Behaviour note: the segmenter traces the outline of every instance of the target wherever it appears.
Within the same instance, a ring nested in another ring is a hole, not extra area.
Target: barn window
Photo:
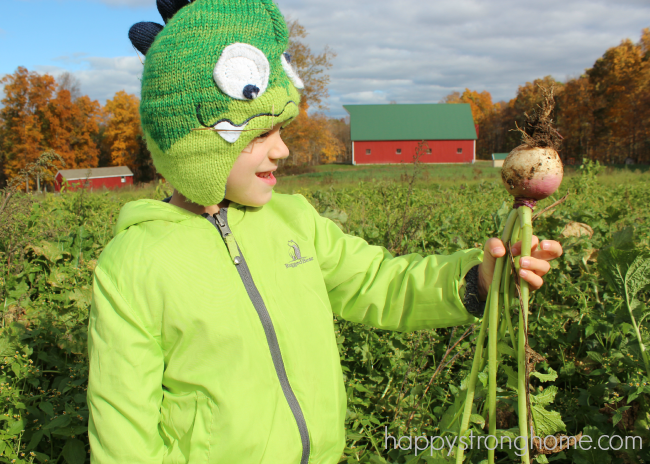
[[[366,149],[366,155],[370,155],[371,153],[371,149]]]
[[[427,148],[426,153],[427,154],[432,154],[432,150],[431,148]]]
[[[396,154],[399,155],[403,152],[402,151],[401,148],[397,148],[396,150]]]
[[[457,148],[457,154],[462,154],[463,151],[462,148]]]
[[[122,176],[121,179],[121,183],[125,183],[125,176]]]

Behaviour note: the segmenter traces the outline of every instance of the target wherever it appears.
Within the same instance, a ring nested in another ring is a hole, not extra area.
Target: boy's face
[[[277,183],[273,173],[277,168],[278,160],[289,156],[289,151],[282,139],[280,133],[281,124],[277,124],[272,130],[252,141],[241,153],[235,162],[227,180],[225,198],[242,205],[257,207],[266,204],[271,198],[273,186]]]

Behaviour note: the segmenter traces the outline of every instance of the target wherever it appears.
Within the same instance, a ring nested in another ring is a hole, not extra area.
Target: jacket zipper
[[[298,427],[302,444],[302,453],[300,464],[308,464],[310,449],[309,435],[306,422],[303,413],[295,395],[289,383],[274,327],[267,309],[253,280],[248,266],[228,225],[227,218],[227,208],[221,208],[219,212],[211,216],[207,214],[203,214],[219,231],[226,245],[232,260],[236,267],[249,297],[259,317],[263,327],[271,354],[276,373],[280,382],[282,390],[292,412]]]

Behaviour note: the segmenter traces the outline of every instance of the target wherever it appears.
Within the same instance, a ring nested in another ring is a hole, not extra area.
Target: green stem
[[[469,421],[471,414],[475,390],[479,369],[483,355],[483,350],[487,324],[488,321],[487,314],[484,314],[483,319],[476,344],[476,347],[468,384],[462,419],[459,430],[458,438],[465,436],[469,426]],[[463,464],[464,449],[459,444],[456,459],[456,464]],[[490,294],[488,294],[488,302],[489,304]],[[488,307],[486,303],[486,312],[488,312]]]
[[[509,271],[506,275],[508,276],[508,285],[504,285],[503,288],[504,296],[507,296],[507,305],[504,309],[508,325],[508,329],[513,350],[517,351],[517,344],[515,341],[515,331],[512,323],[511,312],[510,314],[511,305],[515,292],[515,280],[509,278],[512,274],[512,269],[510,263],[507,263],[507,267]],[[521,228],[519,217],[517,217],[512,232],[510,240],[511,246],[518,241]]]
[[[522,456],[522,463],[527,464],[529,463],[528,449],[528,441],[527,418],[526,383],[526,379],[525,338],[525,330],[519,330],[518,361],[518,409],[519,435],[526,445],[524,454]],[[521,309],[519,315],[519,326],[520,328],[524,327],[524,320]]]
[[[506,260],[501,288],[504,300],[502,321],[501,325],[502,331],[500,334],[500,338],[505,340],[505,331],[508,331],[513,350],[515,350],[516,345],[514,338],[514,332],[510,312],[511,303],[510,292],[510,284],[511,266],[509,260],[509,255],[507,255]]]
[[[496,445],[496,405],[497,371],[498,352],[497,348],[498,338],[499,298],[501,280],[504,264],[507,256],[507,255],[497,259],[495,264],[492,282],[490,286],[490,303],[488,331],[489,329],[488,348],[488,410],[489,422],[488,459],[488,464],[494,464],[495,451]],[[510,213],[506,222],[502,235],[502,241],[506,241],[510,237],[517,216],[517,212],[514,208]]]
[[[525,352],[527,344],[527,334],[529,288],[528,284],[524,279],[519,279],[520,295],[521,301],[519,315],[518,366],[518,398],[519,420],[519,435],[525,440],[526,446],[524,455],[522,457],[522,463],[529,464],[528,441],[528,422],[527,399],[527,387],[528,383]],[[532,230],[531,209],[526,206],[520,206],[518,209],[519,218],[521,226],[521,258],[530,256],[532,245]]]
[[[626,286],[626,305],[634,328],[640,348],[642,357],[645,365],[647,378],[650,379],[650,365],[647,354],[645,346],[642,340],[642,336],[633,314],[629,300],[628,292]]]

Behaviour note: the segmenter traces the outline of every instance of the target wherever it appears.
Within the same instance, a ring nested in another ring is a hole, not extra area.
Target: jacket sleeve
[[[162,396],[162,380],[164,365],[163,353],[157,341],[149,332],[117,289],[111,278],[98,266],[95,270],[93,297],[89,321],[89,381],[87,394],[89,410],[89,439],[91,447],[91,464],[119,464],[162,463],[164,450],[163,441],[158,431],[158,426]]]
[[[475,318],[467,312],[459,294],[459,288],[464,282],[464,277],[471,268],[482,262],[483,252],[479,249],[463,250],[450,255],[432,255],[424,257],[416,253],[394,257],[383,247],[370,245],[363,239],[343,233],[334,222],[321,216],[310,205],[315,225],[315,249],[334,313],[346,320],[363,323],[377,328],[401,331],[405,331],[462,325],[474,322]]]

